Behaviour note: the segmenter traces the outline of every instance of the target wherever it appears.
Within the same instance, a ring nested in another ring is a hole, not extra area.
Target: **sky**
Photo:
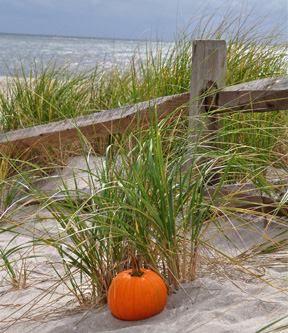
[[[181,31],[196,24],[201,18],[213,16],[214,21],[219,21],[228,10],[230,18],[242,13],[242,18],[250,12],[250,24],[256,21],[262,22],[262,29],[280,28],[287,38],[288,34],[288,0],[155,0],[0,0],[0,32],[77,36],[84,36],[110,38],[149,39],[173,40],[177,32]]]

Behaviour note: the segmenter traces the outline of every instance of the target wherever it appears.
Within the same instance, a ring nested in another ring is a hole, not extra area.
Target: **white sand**
[[[136,322],[125,322],[114,319],[106,308],[101,310],[92,310],[41,323],[17,324],[7,331],[15,333],[22,332],[63,333],[76,332],[83,333],[106,332],[145,332],[166,332],[209,333],[254,332],[272,320],[279,318],[287,313],[287,298],[284,294],[275,292],[275,289],[256,283],[238,283],[241,290],[228,281],[219,282],[209,278],[203,278],[183,287],[184,289],[169,297],[169,301],[165,310],[160,314],[147,320]]]
[[[27,288],[20,290],[13,290],[4,270],[0,271],[0,332],[17,333],[68,333],[72,332],[83,333],[109,332],[170,333],[247,333],[256,331],[270,322],[288,314],[288,266],[287,253],[261,255],[246,262],[245,267],[258,274],[260,278],[253,277],[238,270],[228,263],[216,264],[213,269],[203,263],[199,278],[192,283],[184,284],[178,292],[170,296],[166,309],[160,314],[147,320],[135,322],[126,322],[115,319],[106,308],[77,311],[77,304],[66,288],[58,283],[58,279],[52,267],[51,262],[60,272],[62,268],[58,254],[46,245],[36,249],[39,258],[29,260],[27,264],[30,271]],[[288,226],[287,221],[281,225],[272,223],[267,229],[263,220],[249,221],[249,228],[246,221],[221,221],[226,238],[220,235],[212,226],[206,236],[207,240],[220,250],[229,255],[237,256],[255,245],[272,238],[287,239]],[[20,244],[31,240],[32,233],[59,233],[58,226],[47,211],[39,211],[38,205],[26,207],[10,216],[15,221],[25,221],[24,226],[18,228],[22,235],[12,242],[12,245]],[[90,180],[85,178],[83,160],[75,158],[70,161],[69,167],[58,173],[64,176],[72,175],[76,165],[81,169],[82,179],[78,180],[81,188]],[[0,234],[0,247],[4,248],[13,237],[13,233]],[[62,179],[59,183],[41,184],[48,191],[61,187]],[[97,159],[90,162],[97,168],[103,161]],[[286,231],[286,235],[276,236]],[[60,180],[55,175],[55,182]]]
[[[12,82],[13,78],[14,77],[4,76],[0,76],[0,91],[3,90],[1,91],[5,91],[6,88],[7,90],[7,85]]]

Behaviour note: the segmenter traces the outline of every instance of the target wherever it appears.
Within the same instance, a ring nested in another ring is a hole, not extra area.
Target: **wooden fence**
[[[288,111],[288,77],[262,79],[228,87],[224,87],[226,67],[226,42],[222,40],[193,40],[191,92],[158,98],[130,106],[109,110],[75,118],[8,132],[0,134],[0,147],[11,146],[21,149],[39,148],[48,146],[59,147],[79,139],[79,131],[90,141],[100,137],[104,138],[131,130],[140,124],[145,127],[149,122],[149,109],[156,109],[160,119],[180,107],[186,108],[189,115],[189,125],[191,129],[196,127],[200,112],[211,112],[212,129],[216,130],[215,123],[215,114],[219,114],[235,112],[266,112],[283,110]]]
[[[198,125],[199,115],[203,112],[209,112],[207,127],[211,130],[217,130],[217,117],[223,113],[244,112],[255,112],[288,111],[288,77],[262,79],[228,87],[224,87],[226,67],[226,42],[221,40],[195,40],[193,44],[191,90],[186,93],[159,98],[129,106],[65,120],[18,130],[0,134],[0,149],[29,150],[35,148],[39,154],[48,147],[59,149],[66,144],[70,144],[78,140],[83,134],[90,143],[100,138],[104,139],[110,136],[123,133],[149,124],[149,110],[152,108],[156,110],[160,119],[166,115],[178,109],[186,110],[189,117],[190,134]],[[275,200],[261,194],[251,195],[251,188],[253,191],[253,184],[239,184],[243,192],[236,199],[233,206],[263,209],[263,203],[266,210],[273,210],[277,205]],[[239,192],[239,185],[222,186],[220,194]],[[288,210],[277,210],[287,216]],[[206,189],[209,193],[214,191],[213,187]]]

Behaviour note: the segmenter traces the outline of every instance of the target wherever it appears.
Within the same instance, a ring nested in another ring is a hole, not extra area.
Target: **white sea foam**
[[[74,70],[77,63],[77,69],[82,70],[90,69],[100,64],[107,68],[114,64],[118,64],[122,67],[128,64],[132,56],[136,54],[141,57],[145,55],[147,47],[147,42],[143,41],[121,40],[110,40],[90,38],[60,37],[21,35],[0,34],[0,75],[13,75],[16,69],[22,66],[25,72],[29,72],[33,63],[39,63],[45,65],[49,63],[54,62],[60,66],[71,64]],[[161,47],[168,49],[171,43],[161,43]],[[155,47],[159,44],[155,42],[149,42],[149,46]]]

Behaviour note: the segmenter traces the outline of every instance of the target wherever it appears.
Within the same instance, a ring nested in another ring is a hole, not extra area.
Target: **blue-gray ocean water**
[[[0,34],[0,76],[12,75],[22,67],[27,74],[29,72],[33,63],[37,65],[45,65],[52,62],[60,66],[69,64],[71,70],[88,70],[100,64],[109,67],[113,64],[117,64],[124,66],[129,63],[130,58],[136,53],[140,56],[144,56],[146,51],[147,45],[147,41],[121,40],[109,40],[93,38],[68,37],[52,36],[30,35],[4,34]],[[161,47],[169,48],[169,43],[162,43]],[[155,42],[149,42],[149,46],[157,45]]]

